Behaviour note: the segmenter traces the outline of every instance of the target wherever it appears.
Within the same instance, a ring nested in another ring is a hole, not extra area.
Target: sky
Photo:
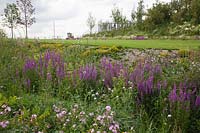
[[[28,29],[29,37],[32,38],[53,38],[54,32],[53,24],[55,21],[55,30],[56,35],[60,38],[66,38],[68,32],[70,32],[77,37],[82,37],[80,36],[84,34],[89,33],[89,29],[86,23],[88,16],[88,14],[90,11],[95,18],[97,24],[99,20],[106,21],[111,21],[111,10],[113,9],[114,5],[118,7],[128,19],[131,19],[130,16],[132,10],[137,8],[138,0],[32,0],[32,3],[36,10],[35,13],[36,22]],[[7,3],[15,3],[16,0],[0,0],[0,14],[3,14],[3,11]],[[14,32],[15,37],[24,37],[25,32],[23,27],[17,27]],[[144,0],[145,9],[151,7],[156,0]],[[5,30],[9,37],[11,34],[8,28],[2,26],[2,16],[0,19],[0,28]],[[94,29],[94,33],[98,30],[97,25]],[[164,2],[168,2],[171,0],[159,0]]]

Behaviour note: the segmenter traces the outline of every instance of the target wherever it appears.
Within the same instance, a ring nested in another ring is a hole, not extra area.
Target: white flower
[[[3,103],[2,108],[6,108],[8,106],[4,104]]]
[[[92,113],[89,113],[90,118],[91,117],[94,116],[94,115],[93,111]]]
[[[5,109],[5,112],[10,112],[11,111],[11,107],[7,106]]]
[[[135,129],[133,128],[135,127],[131,127],[131,130]]]
[[[91,129],[91,133],[94,133],[96,131],[93,129]]]
[[[171,118],[173,116],[170,114],[166,117]]]
[[[75,128],[76,126],[76,124],[72,124],[74,125],[71,127]]]
[[[94,122],[93,126],[97,126],[96,122],[95,124]]]
[[[78,108],[78,104],[76,104],[75,103],[74,108]]]

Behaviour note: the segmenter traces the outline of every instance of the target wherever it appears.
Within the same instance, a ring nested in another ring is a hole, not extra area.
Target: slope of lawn
[[[133,48],[147,48],[164,49],[198,49],[200,46],[200,41],[198,40],[39,40],[40,42],[45,43],[57,43],[70,44],[74,44],[91,45],[100,45],[113,46],[113,45],[126,47]]]

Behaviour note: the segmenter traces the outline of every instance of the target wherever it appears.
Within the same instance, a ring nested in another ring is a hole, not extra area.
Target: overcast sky
[[[33,5],[36,9],[35,15],[36,19],[36,23],[32,25],[29,29],[29,37],[34,38],[40,37],[41,38],[52,38],[53,36],[53,22],[55,21],[56,32],[56,36],[58,36],[64,38],[68,32],[72,33],[76,36],[81,36],[82,34],[89,33],[89,31],[86,22],[88,15],[89,12],[92,12],[92,14],[96,19],[97,23],[99,20],[108,21],[106,20],[111,20],[110,15],[111,17],[111,11],[114,5],[115,5],[121,9],[122,9],[124,15],[129,19],[130,19],[130,15],[132,10],[137,8],[137,6],[138,0],[32,0]],[[0,0],[0,14],[3,14],[3,10],[6,6],[6,3],[11,3],[17,1],[15,0]],[[24,37],[24,32],[23,28],[18,27],[15,31],[15,36],[18,37]],[[148,8],[152,6],[152,4],[157,0],[144,0],[145,3],[145,7]],[[0,28],[2,28],[6,31],[9,36],[11,32],[7,28],[0,26]],[[161,0],[160,1],[168,2],[171,0]],[[94,30],[98,30],[96,26]],[[2,22],[1,20],[0,23]]]

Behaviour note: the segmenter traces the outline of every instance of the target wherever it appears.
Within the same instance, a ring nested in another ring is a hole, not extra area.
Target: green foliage
[[[153,5],[153,7],[148,10],[147,18],[145,20],[145,26],[148,31],[153,31],[153,30],[158,28],[156,27],[162,27],[160,26],[166,25],[170,23],[170,17],[172,13],[171,12],[170,6],[167,2],[166,4],[161,3],[157,3]]]
[[[127,21],[125,16],[123,16],[123,15],[119,8],[118,7],[114,7],[114,9],[112,9],[112,15],[111,16],[113,20],[113,23],[118,24],[125,24]]]
[[[5,32],[3,31],[5,30],[0,29],[0,39],[6,38],[7,37]]]
[[[151,8],[147,9],[145,13],[144,1],[140,0],[138,3],[137,11],[132,10],[131,15],[131,21],[132,23],[130,27],[126,27],[125,29],[122,28],[110,30],[107,29],[109,22],[103,23],[101,23],[102,27],[104,27],[98,35],[98,36],[103,37],[110,37],[123,36],[131,34],[137,34],[137,32],[144,32],[145,34],[152,35],[161,35],[159,36],[168,35],[178,36],[181,35],[187,35],[191,36],[194,35],[198,35],[200,34],[199,29],[200,19],[200,1],[198,0],[181,0],[183,1],[176,0],[166,3],[167,2],[162,2],[156,1]],[[126,17],[122,15],[122,12],[117,8],[113,8],[112,13],[113,23],[117,24],[121,23],[125,23],[127,22]]]
[[[178,51],[178,55],[183,58],[186,57],[188,57],[190,52],[188,51],[190,50],[185,50],[183,49]]]
[[[195,25],[197,26],[190,24],[192,23],[186,22],[185,21],[183,25],[178,25],[172,28],[171,27],[170,34],[173,35],[191,35],[189,36],[194,35],[198,35],[200,32],[200,25]]]
[[[144,2],[145,1],[141,0],[138,2],[138,6],[136,14],[137,25],[138,29],[140,29],[141,30],[143,26],[142,27],[143,23],[143,17],[145,12],[144,11]]]

